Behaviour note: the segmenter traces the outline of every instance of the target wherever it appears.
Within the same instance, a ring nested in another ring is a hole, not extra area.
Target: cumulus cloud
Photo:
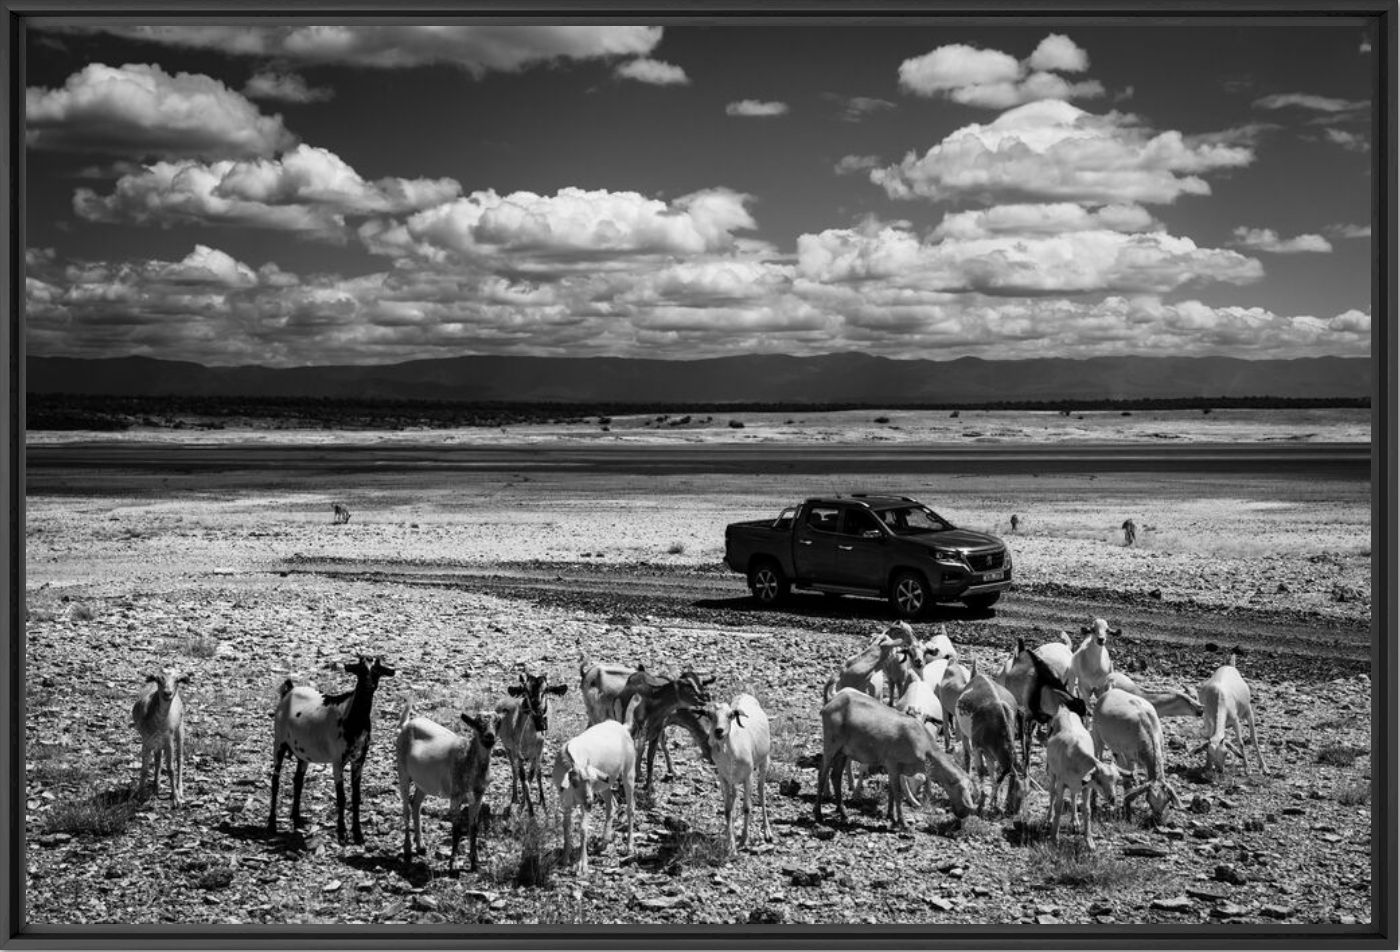
[[[244,86],[243,95],[252,99],[268,99],[301,104],[327,101],[333,98],[334,92],[330,87],[310,87],[303,77],[293,73],[259,72],[251,77]]]
[[[85,220],[145,224],[237,225],[307,233],[336,241],[345,238],[346,217],[409,213],[450,201],[460,194],[460,185],[452,179],[415,179],[387,178],[368,182],[338,156],[325,149],[301,145],[277,158],[207,163],[194,161],[158,162],[121,177],[107,196],[85,187],[74,194],[74,211]]]
[[[846,175],[867,172],[880,166],[882,161],[878,155],[845,155],[833,167],[837,175]]]
[[[904,60],[899,69],[899,82],[902,89],[920,96],[946,98],[965,105],[996,109],[1004,109],[1043,99],[1070,100],[1105,96],[1105,88],[1096,80],[1071,82],[1056,74],[1060,72],[1082,72],[1088,68],[1088,55],[1066,36],[1050,33],[1024,62],[1004,52],[955,44],[941,46],[922,56]]]
[[[987,124],[974,124],[958,129],[920,156],[911,151],[900,164],[871,171],[871,180],[894,198],[946,201],[980,198],[996,201],[1010,197],[1091,203],[1171,203],[1182,194],[1203,195],[1211,193],[1203,174],[1245,167],[1255,159],[1252,148],[1199,138],[1193,140],[1175,131],[1155,133],[1139,124],[1135,117],[1114,112],[1097,117],[1063,101],[1047,100],[1016,107]]]
[[[1340,223],[1326,226],[1323,231],[1330,237],[1341,239],[1369,239],[1372,234],[1371,226],[1346,223]]]
[[[1279,254],[1310,253],[1330,253],[1333,249],[1331,243],[1319,234],[1303,234],[1284,240],[1272,229],[1258,229],[1241,226],[1234,229],[1235,244],[1253,250]]]
[[[1364,133],[1354,133],[1335,128],[1328,128],[1323,131],[1324,141],[1337,145],[1346,150],[1362,153],[1370,152],[1371,142],[1369,136]]]
[[[995,206],[985,209],[946,214],[931,236],[936,239],[949,238],[967,240],[1003,235],[1048,235],[1082,231],[1115,231],[1128,233],[1152,230],[1160,227],[1152,215],[1140,206],[1131,204],[1114,204],[1091,209],[1072,203],[1020,204]]]
[[[750,99],[727,103],[725,111],[728,116],[749,117],[775,117],[784,115],[789,112],[789,107],[786,103],[775,101],[761,101]]]
[[[895,108],[894,102],[879,98],[862,96],[847,96],[826,92],[822,97],[836,104],[838,111],[837,116],[845,122],[859,122],[876,113]]]
[[[487,261],[509,255],[499,266],[545,271],[604,267],[606,262],[656,255],[700,255],[736,247],[735,233],[757,227],[746,207],[748,196],[725,189],[713,189],[682,196],[669,203],[633,192],[563,188],[552,196],[520,191],[501,196],[492,190],[482,191],[419,212],[403,220],[376,219],[361,226],[360,237],[370,251],[396,256],[412,255],[431,261],[460,260]]]
[[[204,26],[133,26],[110,24],[56,28],[73,31],[100,32],[176,47],[215,50],[222,54],[255,56],[298,65],[331,64],[390,69],[442,65],[459,67],[478,77],[489,72],[512,72],[551,62],[647,56],[662,38],[662,27],[589,25],[559,26],[505,25],[286,26],[272,27]]]
[[[284,127],[281,115],[265,116],[248,99],[208,76],[188,73],[169,74],[155,65],[127,64],[120,67],[92,64],[69,77],[62,89],[26,89],[26,142],[30,148],[134,156],[233,158],[270,155],[296,144],[296,137]]]
[[[647,58],[639,58],[622,63],[615,70],[616,76],[654,85],[687,85],[690,81],[683,68],[669,63]]]
[[[1305,93],[1287,93],[1285,94],[1272,94],[1255,100],[1253,104],[1256,108],[1271,110],[1294,108],[1323,113],[1339,113],[1354,112],[1369,108],[1370,100],[1350,100]]]
[[[942,292],[1029,296],[1097,292],[1167,292],[1193,282],[1208,281],[1247,284],[1262,277],[1260,262],[1231,251],[1197,247],[1191,239],[1160,233],[1129,234],[1104,230],[1066,231],[1045,236],[1026,231],[1016,234],[922,240],[909,229],[886,226],[878,230],[832,229],[798,239],[798,269],[803,278],[822,283],[880,282],[886,285]]]

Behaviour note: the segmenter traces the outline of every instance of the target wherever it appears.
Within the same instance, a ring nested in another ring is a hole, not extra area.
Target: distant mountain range
[[[28,392],[141,396],[273,397],[442,400],[447,401],[670,404],[707,403],[859,404],[880,405],[1114,399],[1231,397],[1338,398],[1370,397],[1373,365],[1367,358],[1316,357],[1287,360],[1249,360],[1221,357],[1128,357],[1073,359],[986,360],[968,357],[945,361],[888,359],[853,352],[811,357],[756,355],[685,361],[593,357],[577,358],[470,356],[367,366],[342,365],[283,368],[254,366],[220,367],[139,357],[95,359],[29,357],[26,386]]]

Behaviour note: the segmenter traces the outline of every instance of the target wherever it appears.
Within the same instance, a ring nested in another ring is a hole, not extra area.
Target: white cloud
[[[452,179],[382,179],[368,182],[333,152],[303,144],[277,158],[205,163],[192,161],[158,162],[121,177],[105,197],[86,187],[75,191],[74,210],[86,220],[154,224],[238,225],[308,233],[332,240],[345,238],[346,217],[407,213],[448,202],[460,193],[460,185]]]
[[[1005,109],[1030,102],[1047,99],[1065,100],[1102,97],[1106,93],[1102,84],[1095,80],[1072,82],[1054,74],[1058,72],[1081,72],[1088,68],[1088,55],[1065,36],[1050,33],[1024,62],[1003,52],[955,44],[945,45],[921,56],[905,60],[898,69],[901,89],[921,96],[946,98],[965,105],[996,109]]]
[[[1066,36],[1058,34],[1049,34],[1040,43],[1027,61],[1027,65],[1034,70],[1064,72],[1082,72],[1088,69],[1089,63],[1087,53]]]
[[[261,27],[211,26],[139,26],[107,25],[66,28],[73,31],[102,32],[178,47],[215,50],[222,54],[255,56],[292,64],[333,64],[390,69],[440,65],[456,66],[478,76],[491,71],[513,72],[536,65],[565,60],[577,61],[649,54],[662,38],[662,27],[589,25],[559,26],[493,25],[297,26]]]
[[[1360,44],[1359,51],[1362,54],[1366,54],[1371,52],[1373,47],[1369,39],[1363,39]]]
[[[822,97],[837,104],[839,110],[838,117],[844,121],[851,122],[860,122],[870,115],[895,108],[895,103],[880,98],[861,96],[847,96],[831,93],[825,93]]]
[[[1281,239],[1273,229],[1258,229],[1241,226],[1234,229],[1235,244],[1253,250],[1279,254],[1310,253],[1330,253],[1333,249],[1329,241],[1321,235],[1313,234],[1303,234],[1287,239]]]
[[[310,87],[302,76],[292,73],[282,73],[265,71],[257,73],[248,80],[243,89],[243,95],[253,99],[270,99],[301,104],[327,101],[333,98],[335,92],[329,87]]]
[[[1194,282],[1208,281],[1247,284],[1263,276],[1259,262],[1232,251],[1197,247],[1190,239],[1158,232],[1134,234],[1102,230],[1069,231],[1041,236],[1028,231],[1019,234],[923,240],[907,229],[886,226],[877,230],[832,229],[816,234],[804,234],[798,238],[798,268],[803,278],[822,283],[876,281],[887,286],[955,293],[974,291],[986,294],[1026,296],[1096,292],[1166,292]]]
[[[790,110],[786,103],[774,101],[761,101],[749,99],[728,103],[725,110],[728,116],[749,117],[775,117],[785,115]]]
[[[868,171],[877,168],[881,163],[880,157],[875,155],[845,155],[833,167],[837,175],[845,175]]]
[[[1328,128],[1323,131],[1325,141],[1337,145],[1346,150],[1363,153],[1369,152],[1371,147],[1370,137],[1363,133],[1353,133],[1335,128]]]
[[[1105,205],[1092,210],[1073,203],[1019,204],[995,206],[985,209],[946,214],[931,236],[936,239],[949,238],[967,240],[1002,235],[1048,235],[1080,231],[1115,231],[1128,233],[1152,230],[1158,227],[1156,220],[1141,206],[1129,204]]]
[[[987,124],[973,124],[956,130],[920,157],[911,151],[900,164],[871,171],[871,180],[894,198],[925,198],[937,201],[983,198],[995,201],[1013,197],[1092,203],[1171,203],[1182,194],[1203,195],[1211,193],[1201,174],[1244,167],[1254,160],[1253,150],[1245,146],[1190,139],[1175,131],[1155,133],[1139,125],[1134,117],[1117,113],[1095,116],[1062,101],[1045,100],[1014,108]]]
[[[467,260],[489,261],[508,254],[511,268],[542,270],[594,269],[638,256],[706,254],[735,247],[734,232],[753,229],[756,225],[745,206],[749,197],[723,188],[692,193],[668,203],[632,192],[563,188],[551,196],[522,191],[503,195],[484,190],[416,213],[403,221],[375,220],[360,227],[361,239],[372,252],[394,255],[414,255],[437,262],[452,256]]]
[[[1361,225],[1346,223],[1339,223],[1327,226],[1324,230],[1330,237],[1342,239],[1369,239],[1372,235],[1371,225]]]
[[[294,145],[297,139],[284,127],[281,115],[265,116],[243,96],[208,76],[187,73],[167,74],[159,66],[135,64],[114,67],[92,63],[70,77],[60,89],[29,88],[26,92],[26,143],[32,148],[132,156],[231,158],[268,155]]]
[[[1289,93],[1285,94],[1274,94],[1256,99],[1253,104],[1257,108],[1272,110],[1291,108],[1298,108],[1315,112],[1334,113],[1353,112],[1368,108],[1370,104],[1370,100],[1350,100],[1305,93]]]
[[[614,72],[620,77],[654,85],[687,85],[690,81],[683,68],[669,63],[647,58],[628,60],[619,65]]]

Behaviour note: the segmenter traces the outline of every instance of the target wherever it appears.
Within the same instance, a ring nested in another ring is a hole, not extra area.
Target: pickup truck
[[[755,600],[766,606],[784,599],[793,587],[830,593],[886,597],[899,618],[914,618],[936,602],[959,601],[978,609],[990,608],[1012,584],[1012,554],[997,537],[956,527],[919,501],[908,497],[858,493],[845,496],[810,498],[799,505],[784,509],[777,518],[735,523],[726,526],[725,564],[733,571],[745,575]]]

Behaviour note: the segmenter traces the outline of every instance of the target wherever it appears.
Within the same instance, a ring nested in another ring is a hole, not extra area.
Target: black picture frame
[[[5,224],[0,249],[0,295],[6,314],[6,332],[0,340],[5,377],[5,412],[0,417],[0,463],[10,507],[4,530],[3,557],[8,583],[2,602],[5,638],[0,734],[5,742],[4,781],[0,786],[0,842],[5,884],[0,900],[0,944],[7,948],[605,948],[783,948],[960,947],[1115,948],[1133,946],[1185,948],[1397,948],[1396,736],[1397,710],[1396,621],[1396,471],[1397,347],[1396,302],[1397,8],[1394,0],[1226,0],[1219,2],[1156,0],[1059,0],[1051,4],[1012,0],[977,3],[930,0],[746,0],[689,0],[660,6],[612,0],[485,2],[481,0],[417,0],[392,7],[391,20],[456,18],[542,22],[636,19],[663,25],[736,20],[780,26],[799,18],[832,25],[930,19],[940,21],[1131,23],[1143,29],[1187,19],[1216,23],[1248,23],[1260,15],[1299,26],[1349,17],[1372,24],[1380,80],[1375,97],[1373,323],[1373,679],[1372,918],[1370,928],[1293,926],[1224,928],[1117,926],[1044,928],[1003,926],[653,927],[478,927],[468,934],[450,927],[410,927],[376,930],[347,926],[255,928],[35,927],[23,919],[24,845],[25,541],[24,138],[21,123],[25,86],[24,30],[49,18],[164,20],[207,17],[348,22],[378,21],[387,8],[367,0],[186,0],[0,0],[5,25],[0,44],[6,118],[0,161],[0,218]]]

